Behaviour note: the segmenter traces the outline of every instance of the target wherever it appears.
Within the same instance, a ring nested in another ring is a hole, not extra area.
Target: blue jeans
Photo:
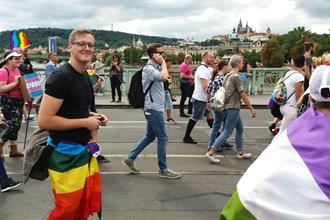
[[[217,137],[218,132],[221,127],[221,126],[224,121],[225,117],[225,111],[214,111],[214,116],[215,116],[212,128],[210,134],[209,138],[208,147],[214,146],[213,145]]]
[[[146,146],[153,142],[156,137],[157,137],[158,141],[157,142],[157,147],[158,165],[161,171],[167,170],[166,154],[168,139],[167,133],[165,128],[165,124],[163,114],[163,112],[156,111],[154,110],[149,109],[144,112],[147,123],[146,134],[138,141],[137,145],[133,148],[129,154],[127,159],[132,162],[134,161],[139,154],[143,151]]]
[[[242,150],[243,146],[242,147],[243,137],[243,124],[240,116],[240,112],[239,109],[235,109],[231,108],[232,109],[225,109],[225,117],[224,128],[220,135],[215,141],[212,147],[216,150],[220,150],[221,146],[223,146],[227,141],[227,140],[232,133],[235,127],[236,133],[235,137],[236,147],[238,151]]]
[[[173,108],[173,104],[172,100],[171,93],[169,90],[165,90],[165,110],[172,110]]]
[[[0,160],[0,182],[7,180],[8,178],[5,168],[3,162],[4,162],[1,158]]]
[[[194,99],[192,100],[193,104],[192,115],[192,120],[197,121],[203,119],[204,116],[207,116],[213,113],[207,109],[207,102],[201,101]]]

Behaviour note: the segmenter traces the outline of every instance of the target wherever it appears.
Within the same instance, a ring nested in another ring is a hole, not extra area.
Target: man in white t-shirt
[[[194,141],[191,136],[191,133],[197,121],[201,119],[205,116],[207,117],[207,122],[211,129],[213,122],[213,117],[212,113],[210,109],[210,103],[208,103],[208,99],[207,92],[208,84],[211,78],[211,73],[208,68],[208,67],[213,65],[214,59],[214,55],[211,51],[207,51],[203,53],[202,59],[203,60],[201,64],[197,69],[195,73],[195,88],[192,96],[193,100],[193,113],[188,123],[183,141],[185,143],[195,144],[198,143]]]
[[[285,74],[284,79],[286,79],[284,82],[285,85],[287,90],[287,99],[285,103],[285,105],[280,106],[280,110],[283,116],[282,123],[280,128],[280,132],[286,129],[292,121],[296,119],[298,114],[297,111],[297,102],[303,93],[304,91],[303,89],[304,77],[305,57],[301,55],[302,56],[297,56],[293,58],[292,57],[292,61],[293,69],[289,71]]]

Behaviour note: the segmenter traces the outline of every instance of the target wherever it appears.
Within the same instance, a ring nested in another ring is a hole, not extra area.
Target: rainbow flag
[[[47,220],[58,220],[77,219],[81,218],[86,219],[95,212],[98,213],[101,211],[101,181],[96,157],[91,156],[86,147],[78,144],[66,143],[61,142],[56,145],[52,144],[50,137],[47,142],[51,146],[55,147],[49,161],[49,168],[48,170],[55,199],[55,206],[48,216]]]
[[[24,49],[30,46],[30,44],[25,33],[23,32],[11,31],[10,34],[10,48],[12,49],[16,48],[20,48]]]
[[[330,137],[329,133],[330,127],[330,118],[317,110],[311,108],[297,119],[278,137],[270,144],[253,164],[249,168],[239,181],[230,200],[221,212],[220,220],[326,220],[330,220]]]

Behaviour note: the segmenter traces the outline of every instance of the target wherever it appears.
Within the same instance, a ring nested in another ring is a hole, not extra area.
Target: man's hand
[[[18,76],[16,77],[15,77],[13,82],[15,86],[19,84],[20,80],[21,77],[24,77],[22,76]]]
[[[252,109],[254,108],[250,109],[250,111],[253,119],[254,118],[256,117],[256,113],[254,109]]]
[[[161,63],[165,62],[164,58],[162,58],[164,57],[159,54],[155,53],[154,56],[155,59],[158,64],[163,64]]]
[[[209,111],[211,111],[211,103],[209,101],[206,106],[206,109]]]
[[[107,124],[108,120],[107,116],[102,114],[98,114],[100,115],[97,115],[98,120],[100,121],[100,125],[103,126],[105,126]]]
[[[101,122],[98,118],[98,116],[91,116],[87,118],[86,119],[86,123],[85,127],[90,130],[92,130],[90,131],[96,130],[98,129],[100,124],[101,124]]]

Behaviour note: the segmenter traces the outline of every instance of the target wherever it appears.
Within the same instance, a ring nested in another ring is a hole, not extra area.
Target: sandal
[[[171,124],[176,124],[177,122],[172,118],[168,118],[166,121]]]

